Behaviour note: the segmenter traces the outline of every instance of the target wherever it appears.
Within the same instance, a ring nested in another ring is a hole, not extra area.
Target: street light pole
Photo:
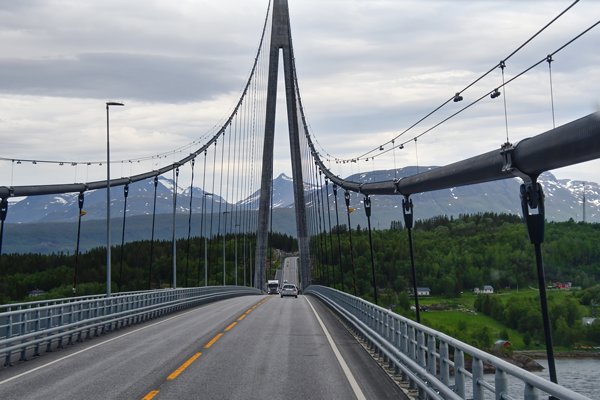
[[[106,186],[107,192],[107,219],[106,223],[107,227],[107,234],[106,238],[107,244],[106,277],[106,296],[111,297],[111,244],[110,203],[110,148],[109,113],[109,106],[124,106],[124,103],[112,102],[106,102],[106,118],[107,140],[107,182]]]
[[[234,238],[235,237],[234,241],[235,243],[235,264],[234,262],[235,268],[235,284],[237,287],[238,283],[238,252],[237,241],[239,226],[241,225],[237,224],[235,226]]]
[[[207,233],[204,236],[204,276],[205,286],[208,286],[208,253],[207,240],[208,234],[212,235],[212,231]],[[212,197],[214,195],[211,193],[204,193],[203,208],[202,215],[203,221],[206,217],[206,215],[204,211],[204,205],[206,202],[206,196],[209,195]]]

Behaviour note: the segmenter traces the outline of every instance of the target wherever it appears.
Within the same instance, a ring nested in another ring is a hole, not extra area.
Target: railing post
[[[449,365],[448,358],[449,356],[448,345],[445,341],[440,341],[439,350],[440,358],[439,356],[440,368],[440,379],[447,387],[449,384]]]
[[[427,335],[427,370],[431,375],[436,376],[437,371],[436,360],[436,338],[432,335]]]
[[[427,364],[426,360],[425,339],[425,335],[423,331],[419,330],[417,333],[417,362],[419,366],[426,370]],[[419,385],[418,392],[418,399],[424,399],[425,395],[421,387]]]
[[[49,308],[47,314],[47,319],[48,321],[47,328],[50,329],[54,326],[53,319],[53,312],[54,308]],[[46,352],[48,352],[52,351],[51,347],[51,343],[52,341],[50,338],[47,343]]]
[[[394,348],[398,348],[398,343],[397,339],[398,339],[397,335],[398,323],[397,319],[392,315],[388,314],[388,319],[390,328],[389,333],[390,336],[389,339],[390,342]],[[389,358],[389,364],[388,364],[390,368],[394,368],[395,372],[397,373],[397,368],[395,368],[395,363],[392,358]]]
[[[483,387],[480,383],[484,378],[483,368],[483,364],[482,360],[477,358],[473,358],[472,363],[472,373],[473,395],[473,400],[484,400]]]
[[[36,315],[35,320],[35,329],[34,327],[35,332],[38,332],[40,329],[40,313],[39,309],[37,309],[35,315]],[[39,350],[40,345],[38,342],[35,346],[33,356],[35,357],[40,355]]]
[[[408,326],[408,336],[407,340],[408,352],[408,356],[409,356],[411,360],[415,360],[416,362],[416,347],[415,328],[412,326]],[[414,382],[411,378],[409,386],[410,389],[414,389],[417,387],[416,382]]]
[[[425,336],[424,332],[419,330],[417,334],[417,361],[420,366],[425,367],[426,367],[426,361],[425,340]]]
[[[465,390],[464,367],[464,354],[462,350],[455,348],[454,355],[454,364],[455,386],[455,391],[461,398],[465,399]]]
[[[12,319],[13,319],[12,315],[13,314],[9,315],[7,319],[6,336],[7,339],[12,337]],[[11,364],[11,353],[9,350],[6,355],[5,360],[4,366],[10,366]]]
[[[524,394],[524,400],[539,400],[539,393],[537,389],[528,383],[525,383]]]
[[[499,368],[496,368],[495,375],[495,400],[502,400],[504,394],[507,394],[508,386],[507,377],[505,372]]]
[[[400,346],[400,350],[403,354],[408,355],[409,355],[409,351],[408,332],[408,323],[406,322],[401,322],[401,327]]]
[[[404,353],[404,342],[406,331],[406,325],[403,321],[398,318],[394,318],[396,326],[396,339],[394,347],[400,351],[400,353]],[[400,377],[403,381],[407,379],[405,375],[401,370],[397,363],[394,369],[396,372],[396,374],[401,374]]]
[[[416,346],[415,329],[413,326],[409,326],[408,331],[408,342],[409,356],[411,359],[416,361]]]

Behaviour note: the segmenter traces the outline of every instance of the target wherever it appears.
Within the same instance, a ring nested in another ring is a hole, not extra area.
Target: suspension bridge
[[[486,90],[433,128],[485,100],[499,98],[511,83],[541,64],[550,68],[555,57],[599,24],[583,27],[578,34],[508,80],[504,74],[507,61],[578,2],[574,3],[500,62],[399,135],[355,157],[336,158],[320,148],[310,129],[300,93],[287,0],[276,0],[268,7],[258,49],[242,93],[229,116],[213,133],[185,147],[185,157],[150,170],[111,179],[111,168],[138,163],[144,159],[110,160],[111,117],[127,104],[106,101],[106,160],[48,160],[8,157],[12,167],[21,164],[106,166],[106,179],[89,182],[0,186],[0,267],[9,268],[11,255],[2,253],[2,245],[10,235],[11,198],[70,194],[77,207],[77,236],[72,274],[72,298],[4,305],[0,310],[0,354],[6,366],[0,372],[1,398],[258,398],[276,396],[299,398],[498,398],[588,398],[559,385],[553,359],[552,330],[549,322],[542,246],[544,239],[545,210],[543,189],[537,179],[543,172],[600,158],[600,118],[594,112],[515,143],[507,142],[485,153],[407,177],[378,181],[358,181],[340,177],[331,164],[359,164],[416,144],[429,130],[417,132],[411,129],[444,106],[462,102],[473,85],[494,71],[502,71],[502,83]],[[520,204],[535,257],[550,377],[550,382],[460,341],[420,324],[418,286],[418,260],[413,253],[414,194],[514,178],[521,178]],[[378,286],[371,227],[372,198],[384,195],[397,196],[408,237],[411,269],[410,284],[414,294],[416,322],[378,306]],[[297,256],[287,258],[280,273],[308,296],[281,300],[263,295],[267,281],[275,275],[270,239],[273,204],[273,168],[278,80],[283,75],[292,171]],[[105,294],[89,296],[78,295],[85,265],[80,265],[80,239],[86,203],[99,196],[105,199]],[[355,251],[352,247],[352,229],[340,230],[342,223],[352,228],[352,210],[361,207],[365,212],[370,245],[372,303],[356,297]],[[134,190],[148,191],[149,247],[133,255],[124,254],[129,193]],[[155,240],[160,177],[171,177],[171,233],[167,246]],[[180,172],[189,171],[188,204],[181,205]],[[135,274],[123,269],[123,258],[142,258],[144,263]],[[183,208],[187,211],[184,240],[178,245],[176,234]],[[183,149],[151,156],[155,165]],[[485,379],[484,364],[495,367],[493,383]],[[350,250],[342,255],[341,235],[348,235]],[[123,206],[114,207],[121,195]]]

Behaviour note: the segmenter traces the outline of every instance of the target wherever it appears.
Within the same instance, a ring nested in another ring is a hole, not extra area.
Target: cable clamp
[[[399,184],[401,179],[394,178],[396,179],[393,180],[394,188],[394,193],[400,193]]]
[[[405,196],[405,197],[402,201],[402,207],[405,224],[406,229],[412,229],[413,225],[413,204],[412,199],[409,198],[409,196]]]
[[[527,174],[517,168],[513,163],[513,153],[515,148],[512,143],[506,141],[501,147],[500,153],[503,157],[503,161],[502,172],[522,179],[525,183],[530,183],[534,180]]]
[[[370,218],[371,214],[371,201],[369,196],[367,195],[366,194],[364,198],[364,202],[365,212],[367,217]]]
[[[2,198],[0,201],[0,219],[1,221],[5,221],[7,215],[8,207],[8,202],[7,198]]]
[[[78,202],[79,210],[81,211],[83,207],[84,203],[84,193],[83,191],[79,193],[78,198]]]
[[[545,211],[544,200],[544,194],[541,186],[534,178],[528,182],[526,182],[520,186],[520,193],[523,217],[527,226],[529,238],[532,244],[541,244],[544,240]]]

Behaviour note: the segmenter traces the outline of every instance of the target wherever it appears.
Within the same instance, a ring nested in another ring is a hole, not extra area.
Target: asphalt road
[[[218,302],[175,314],[165,318],[118,331],[0,370],[0,399],[260,399],[271,398],[294,399],[342,399],[363,398],[374,399],[403,399],[403,394],[325,306],[313,297],[283,298],[276,296],[248,296]],[[335,342],[335,351],[328,338],[328,334]],[[326,326],[327,335],[319,320]]]
[[[287,281],[289,283],[294,284],[298,287],[298,257],[289,257],[284,259],[282,276],[283,276],[283,282]]]

